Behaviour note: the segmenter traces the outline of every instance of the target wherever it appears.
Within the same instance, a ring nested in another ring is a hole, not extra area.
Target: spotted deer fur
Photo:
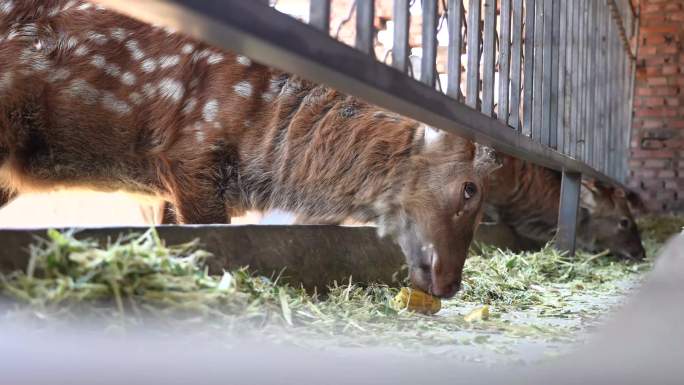
[[[407,255],[414,284],[437,295],[450,296],[458,289],[466,253],[479,218],[486,177],[495,167],[491,151],[460,138],[442,134],[427,141],[423,126],[336,91],[255,63],[247,57],[225,52],[164,29],[147,25],[86,2],[71,0],[0,0],[0,185],[8,198],[18,193],[62,187],[85,187],[98,190],[122,190],[155,196],[172,203],[180,223],[224,223],[248,210],[284,209],[333,222],[349,217],[380,223],[380,231],[394,237]]]
[[[503,166],[492,174],[485,204],[486,219],[508,227],[519,239],[518,244],[524,249],[541,247],[554,238],[557,227],[561,181],[561,173],[508,156],[503,156]],[[635,259],[643,259],[645,254],[631,209],[639,208],[640,203],[634,196],[619,188],[614,188],[592,180],[586,179],[582,181],[577,240],[579,248],[590,251],[600,251],[608,249],[617,256]]]

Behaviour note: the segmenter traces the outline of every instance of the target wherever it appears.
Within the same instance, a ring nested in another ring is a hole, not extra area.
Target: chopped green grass
[[[153,229],[141,235],[128,235],[106,246],[87,240],[77,240],[71,232],[48,231],[48,239],[37,241],[30,249],[31,257],[27,270],[0,276],[0,295],[9,298],[14,305],[1,317],[27,320],[41,325],[78,320],[84,316],[120,330],[132,326],[151,324],[183,329],[201,324],[201,330],[210,333],[234,333],[305,345],[328,346],[330,337],[335,337],[338,346],[388,345],[432,353],[442,348],[452,351],[468,346],[505,355],[511,354],[520,339],[545,341],[550,344],[573,341],[576,334],[616,303],[605,305],[600,299],[619,297],[640,281],[651,266],[651,261],[639,263],[619,260],[602,253],[596,255],[581,253],[572,258],[557,251],[550,245],[537,252],[514,253],[483,245],[466,262],[462,289],[457,298],[444,302],[442,311],[436,316],[426,316],[392,309],[389,304],[398,289],[381,285],[348,283],[334,285],[324,297],[308,294],[303,290],[273,279],[253,275],[244,268],[217,276],[209,275],[204,261],[211,256],[193,243],[167,247]],[[651,256],[668,231],[679,232],[682,221],[668,220],[663,231],[655,221],[644,224],[646,241]],[[472,308],[489,304],[493,315],[488,321],[468,323],[463,318]]]

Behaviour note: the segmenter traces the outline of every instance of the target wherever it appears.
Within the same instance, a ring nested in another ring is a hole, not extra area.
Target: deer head
[[[630,197],[622,188],[607,186],[597,181],[589,180],[583,182],[581,192],[580,215],[580,222],[578,234],[578,242],[582,248],[592,251],[597,251],[605,249],[609,249],[614,255],[630,259],[641,260],[645,258],[645,252],[641,242],[640,235],[633,217],[630,211]]]
[[[399,195],[396,208],[388,212],[383,221],[385,225],[393,224],[386,229],[393,233],[406,256],[413,285],[436,296],[443,297],[452,297],[460,287],[462,270],[474,232],[480,221],[487,177],[499,165],[491,149],[451,135],[441,134],[436,140],[426,142],[424,150],[412,159],[413,167],[405,186]]]

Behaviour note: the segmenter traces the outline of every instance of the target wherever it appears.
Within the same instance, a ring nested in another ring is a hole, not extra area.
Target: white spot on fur
[[[159,66],[163,69],[164,69],[177,65],[180,61],[180,57],[177,55],[170,55],[166,56],[162,56],[159,60]]]
[[[138,61],[142,60],[145,56],[144,52],[140,49],[139,44],[136,40],[128,40],[125,45],[131,54],[131,55],[133,59]]]
[[[425,132],[424,130],[424,135],[425,145],[428,146],[440,140],[440,139],[444,133],[444,132],[429,126],[424,126]]]
[[[220,63],[222,60],[223,62],[223,55],[216,53],[212,53],[208,58],[207,60],[208,64],[212,65]]]
[[[80,11],[84,11],[89,9],[92,8],[93,5],[90,3],[84,3],[80,5],[76,8],[76,9]]]
[[[157,63],[154,59],[150,58],[148,58],[142,62],[141,67],[144,72],[149,73],[156,71],[157,67]]]
[[[237,55],[236,60],[238,64],[245,66],[250,66],[252,63],[251,59],[250,59],[245,56],[241,55]]]
[[[14,76],[12,72],[7,72],[1,75],[0,78],[0,92],[4,92],[10,88],[13,82]]]
[[[182,111],[184,115],[189,115],[195,111],[196,107],[198,101],[196,97],[192,97],[188,99],[187,99],[184,106]]]
[[[110,34],[113,39],[119,42],[123,42],[128,36],[128,33],[122,28],[113,28],[110,30]]]
[[[51,73],[50,74],[47,78],[48,82],[55,83],[53,82],[62,81],[68,79],[71,74],[70,71],[64,68],[60,68],[55,71]]]
[[[121,82],[126,85],[130,86],[134,85],[136,81],[136,77],[133,73],[129,72],[125,72],[121,77]]]
[[[82,45],[78,47],[77,47],[75,51],[74,50],[74,55],[78,57],[82,57],[88,54],[89,53],[89,49],[86,46]]]
[[[269,102],[273,100],[275,96],[279,93],[284,84],[284,80],[280,78],[271,78],[269,82],[269,89],[262,95],[263,101]]]
[[[203,110],[203,115],[202,113],[203,119],[207,122],[214,122],[217,117],[219,109],[219,104],[217,99],[211,99],[204,105]]]
[[[79,42],[77,38],[73,36],[72,36],[67,40],[66,47],[67,49],[71,49],[75,48],[78,44]]]
[[[129,96],[129,98],[133,104],[138,105],[142,104],[143,100],[143,96],[136,92],[132,92]]]
[[[74,0],[70,0],[62,7],[62,11],[66,11],[70,9],[75,6],[77,2]]]
[[[252,85],[247,81],[241,81],[233,86],[233,90],[240,96],[247,98],[249,98],[252,94]]]
[[[191,54],[194,51],[195,47],[193,44],[187,43],[182,47],[181,52],[182,54],[187,55]]]
[[[119,77],[121,73],[121,70],[119,66],[115,64],[107,64],[105,68],[105,73],[113,77]]]
[[[106,62],[105,58],[101,55],[94,55],[91,60],[91,64],[96,67],[99,68],[104,68],[106,64]]]
[[[150,83],[145,83],[147,84],[143,85],[143,92],[146,97],[151,98],[155,97],[157,92],[157,88],[153,85]]]
[[[7,14],[9,14],[13,10],[15,6],[13,1],[11,0],[6,0],[1,2],[0,3],[0,13]]]
[[[97,104],[99,97],[99,91],[94,87],[84,80],[80,79],[75,79],[65,88],[64,88],[63,92],[72,97],[80,99],[83,102],[88,105],[93,105]]]
[[[160,81],[159,86],[159,93],[161,97],[170,99],[177,103],[180,101],[183,96],[185,91],[182,83],[176,80],[169,78],[165,78]]]
[[[118,99],[115,95],[110,92],[104,92],[102,96],[102,101],[104,108],[108,110],[116,113],[120,115],[125,115],[131,113],[131,107],[124,101]]]
[[[98,45],[102,45],[106,44],[108,40],[106,36],[102,34],[95,32],[92,31],[87,34],[87,38],[92,41],[96,44]]]
[[[51,9],[50,10],[47,15],[49,17],[54,17],[60,12],[60,8],[57,6],[56,6]]]

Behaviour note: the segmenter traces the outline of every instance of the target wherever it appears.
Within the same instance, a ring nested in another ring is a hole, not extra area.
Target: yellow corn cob
[[[441,308],[441,303],[440,299],[419,290],[403,287],[392,301],[392,307],[396,310],[408,309],[409,310],[425,314],[436,314]]]
[[[487,320],[489,317],[489,307],[486,305],[482,306],[473,310],[467,315],[464,317],[465,321],[469,322]]]

